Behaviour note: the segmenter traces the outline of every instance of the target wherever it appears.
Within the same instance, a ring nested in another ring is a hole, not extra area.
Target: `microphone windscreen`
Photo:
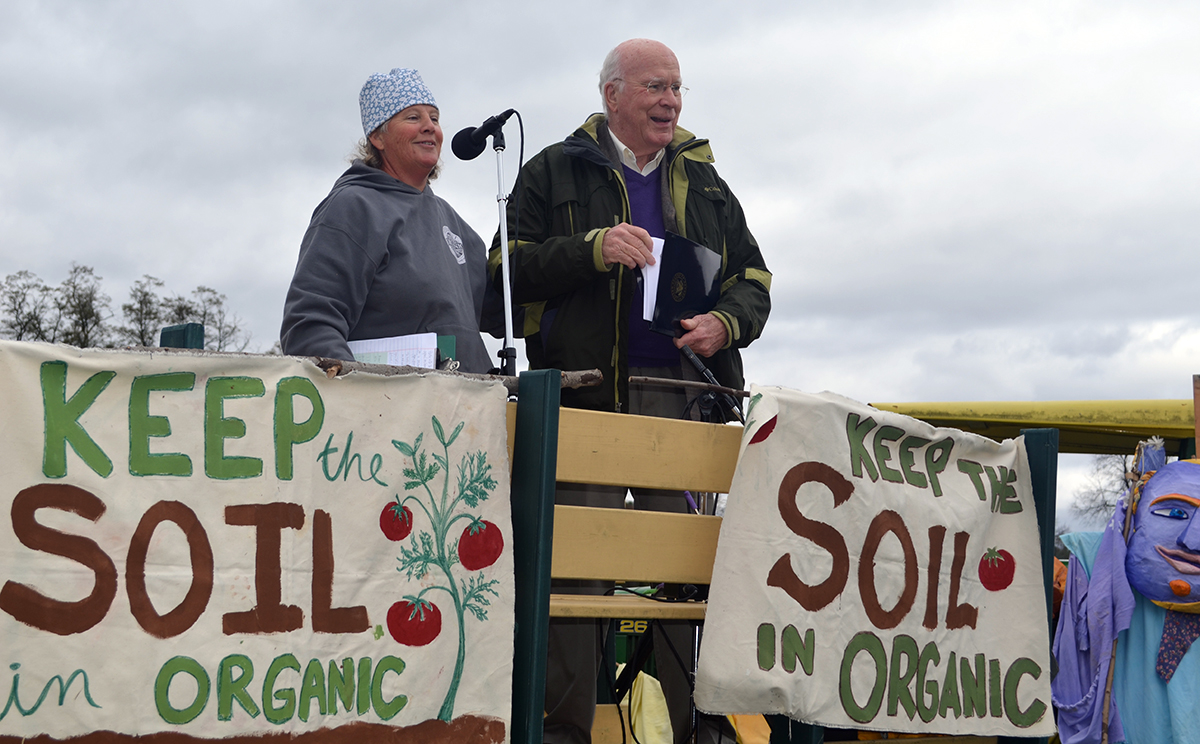
[[[486,148],[486,137],[477,143],[473,138],[475,127],[468,127],[459,131],[452,140],[451,148],[455,156],[462,160],[471,160],[479,156]]]

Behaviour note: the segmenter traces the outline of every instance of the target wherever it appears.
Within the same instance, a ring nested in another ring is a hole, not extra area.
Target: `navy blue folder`
[[[721,255],[700,244],[668,231],[664,243],[660,266],[655,308],[650,327],[653,331],[675,337],[684,335],[680,320],[711,311],[719,298],[720,290]]]

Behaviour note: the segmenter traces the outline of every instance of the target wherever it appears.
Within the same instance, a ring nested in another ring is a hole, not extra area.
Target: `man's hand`
[[[726,345],[727,333],[724,323],[710,312],[692,318],[680,320],[680,324],[687,332],[681,337],[673,340],[678,349],[687,344],[698,356],[709,357]]]
[[[602,241],[601,252],[604,263],[609,266],[619,263],[631,269],[640,268],[648,264],[652,265],[655,263],[652,253],[653,242],[649,233],[642,228],[626,223],[621,223],[607,231]]]

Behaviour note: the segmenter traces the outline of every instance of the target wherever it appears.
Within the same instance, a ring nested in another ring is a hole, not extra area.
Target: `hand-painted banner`
[[[10,673],[0,719],[0,742],[44,734],[60,740],[106,730],[106,741],[167,733],[203,739],[327,741],[333,728],[356,741],[505,741],[510,717],[513,595],[504,387],[440,375],[385,377],[355,374],[332,380],[310,363],[290,358],[92,351],[0,341],[0,635]]]
[[[1050,710],[1048,634],[1037,525],[1023,440],[994,441],[874,409],[831,394],[809,395],[783,389],[755,387],[719,541],[696,685],[697,707],[713,713],[781,713],[809,723],[870,730],[986,735],[1048,736],[1055,730]]]

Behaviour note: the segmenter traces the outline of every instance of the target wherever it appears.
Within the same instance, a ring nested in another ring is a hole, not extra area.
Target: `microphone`
[[[453,138],[451,147],[455,156],[462,160],[470,160],[479,156],[486,147],[486,139],[499,130],[511,115],[515,113],[515,109],[508,109],[503,113],[490,117],[479,127],[467,127],[458,132]]]

